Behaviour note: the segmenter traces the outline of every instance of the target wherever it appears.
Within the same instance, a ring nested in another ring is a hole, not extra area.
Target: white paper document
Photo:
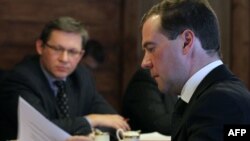
[[[19,122],[18,137],[18,141],[64,141],[71,136],[68,133],[64,131],[53,123],[48,120],[22,98],[20,96],[19,101],[18,114]]]
[[[140,141],[171,141],[171,136],[169,136],[163,135],[157,132],[153,132],[151,133],[145,133],[140,135]]]

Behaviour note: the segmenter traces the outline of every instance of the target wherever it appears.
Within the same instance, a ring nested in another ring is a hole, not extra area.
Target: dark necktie
[[[68,99],[66,93],[66,86],[64,81],[56,81],[53,83],[57,86],[58,90],[56,100],[57,98],[57,105],[59,109],[59,117],[62,118],[68,118],[69,116],[69,112]]]
[[[180,98],[179,98],[176,103],[174,109],[174,111],[172,117],[172,133],[175,133],[177,129],[180,125],[180,123],[184,113],[187,106],[187,103],[185,102]]]

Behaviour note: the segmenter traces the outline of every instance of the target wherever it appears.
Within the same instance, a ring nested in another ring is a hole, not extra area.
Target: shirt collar
[[[47,79],[50,87],[54,92],[55,96],[57,93],[57,89],[59,89],[55,86],[54,81],[58,80],[57,79],[53,77],[53,76],[49,74],[47,70],[44,68],[42,64],[40,64],[42,71]],[[63,81],[66,81],[66,78],[64,78]]]
[[[189,103],[190,100],[194,92],[200,83],[208,73],[212,71],[213,69],[222,64],[224,63],[220,60],[217,60],[207,65],[194,74],[193,76],[189,78],[187,82],[185,84],[182,90],[180,98],[187,103]]]

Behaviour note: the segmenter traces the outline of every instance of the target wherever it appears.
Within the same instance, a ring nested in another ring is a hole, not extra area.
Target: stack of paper
[[[163,135],[157,132],[153,132],[151,133],[145,133],[140,135],[140,141],[171,141],[171,136],[169,136]]]

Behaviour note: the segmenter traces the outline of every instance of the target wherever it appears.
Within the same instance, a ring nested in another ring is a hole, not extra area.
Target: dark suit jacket
[[[53,91],[50,87],[47,79],[41,69],[38,56],[36,56],[31,58],[27,59],[19,64],[7,77],[1,84],[0,87],[1,93],[0,97],[1,101],[0,105],[1,115],[0,136],[2,140],[3,137],[8,138],[15,138],[17,130],[17,100],[19,95],[23,97],[27,101],[41,113],[50,120],[55,123],[60,127],[71,134],[87,134],[92,130],[88,122],[83,116],[93,113],[116,113],[112,107],[106,102],[102,96],[98,94],[93,80],[90,73],[82,66],[78,66],[74,72],[68,77],[66,82],[67,86],[67,94],[69,99],[70,119],[58,119],[58,110],[55,97]]]
[[[250,124],[250,93],[236,77],[223,65],[221,65],[208,74],[201,83],[196,90],[191,98],[190,102],[189,102],[183,117],[177,130],[172,135],[172,141],[223,141],[223,126],[226,124]]]
[[[143,133],[148,132],[152,132],[157,131],[163,134],[169,135],[171,130],[171,120],[172,114],[176,100],[177,100],[177,96],[171,95],[169,94],[165,95],[160,92],[157,86],[157,84],[154,80],[150,75],[149,71],[144,69],[139,69],[134,75],[129,84],[126,90],[126,92],[123,98],[123,108],[122,110],[125,117],[129,118],[129,124],[133,130],[141,130]]]

